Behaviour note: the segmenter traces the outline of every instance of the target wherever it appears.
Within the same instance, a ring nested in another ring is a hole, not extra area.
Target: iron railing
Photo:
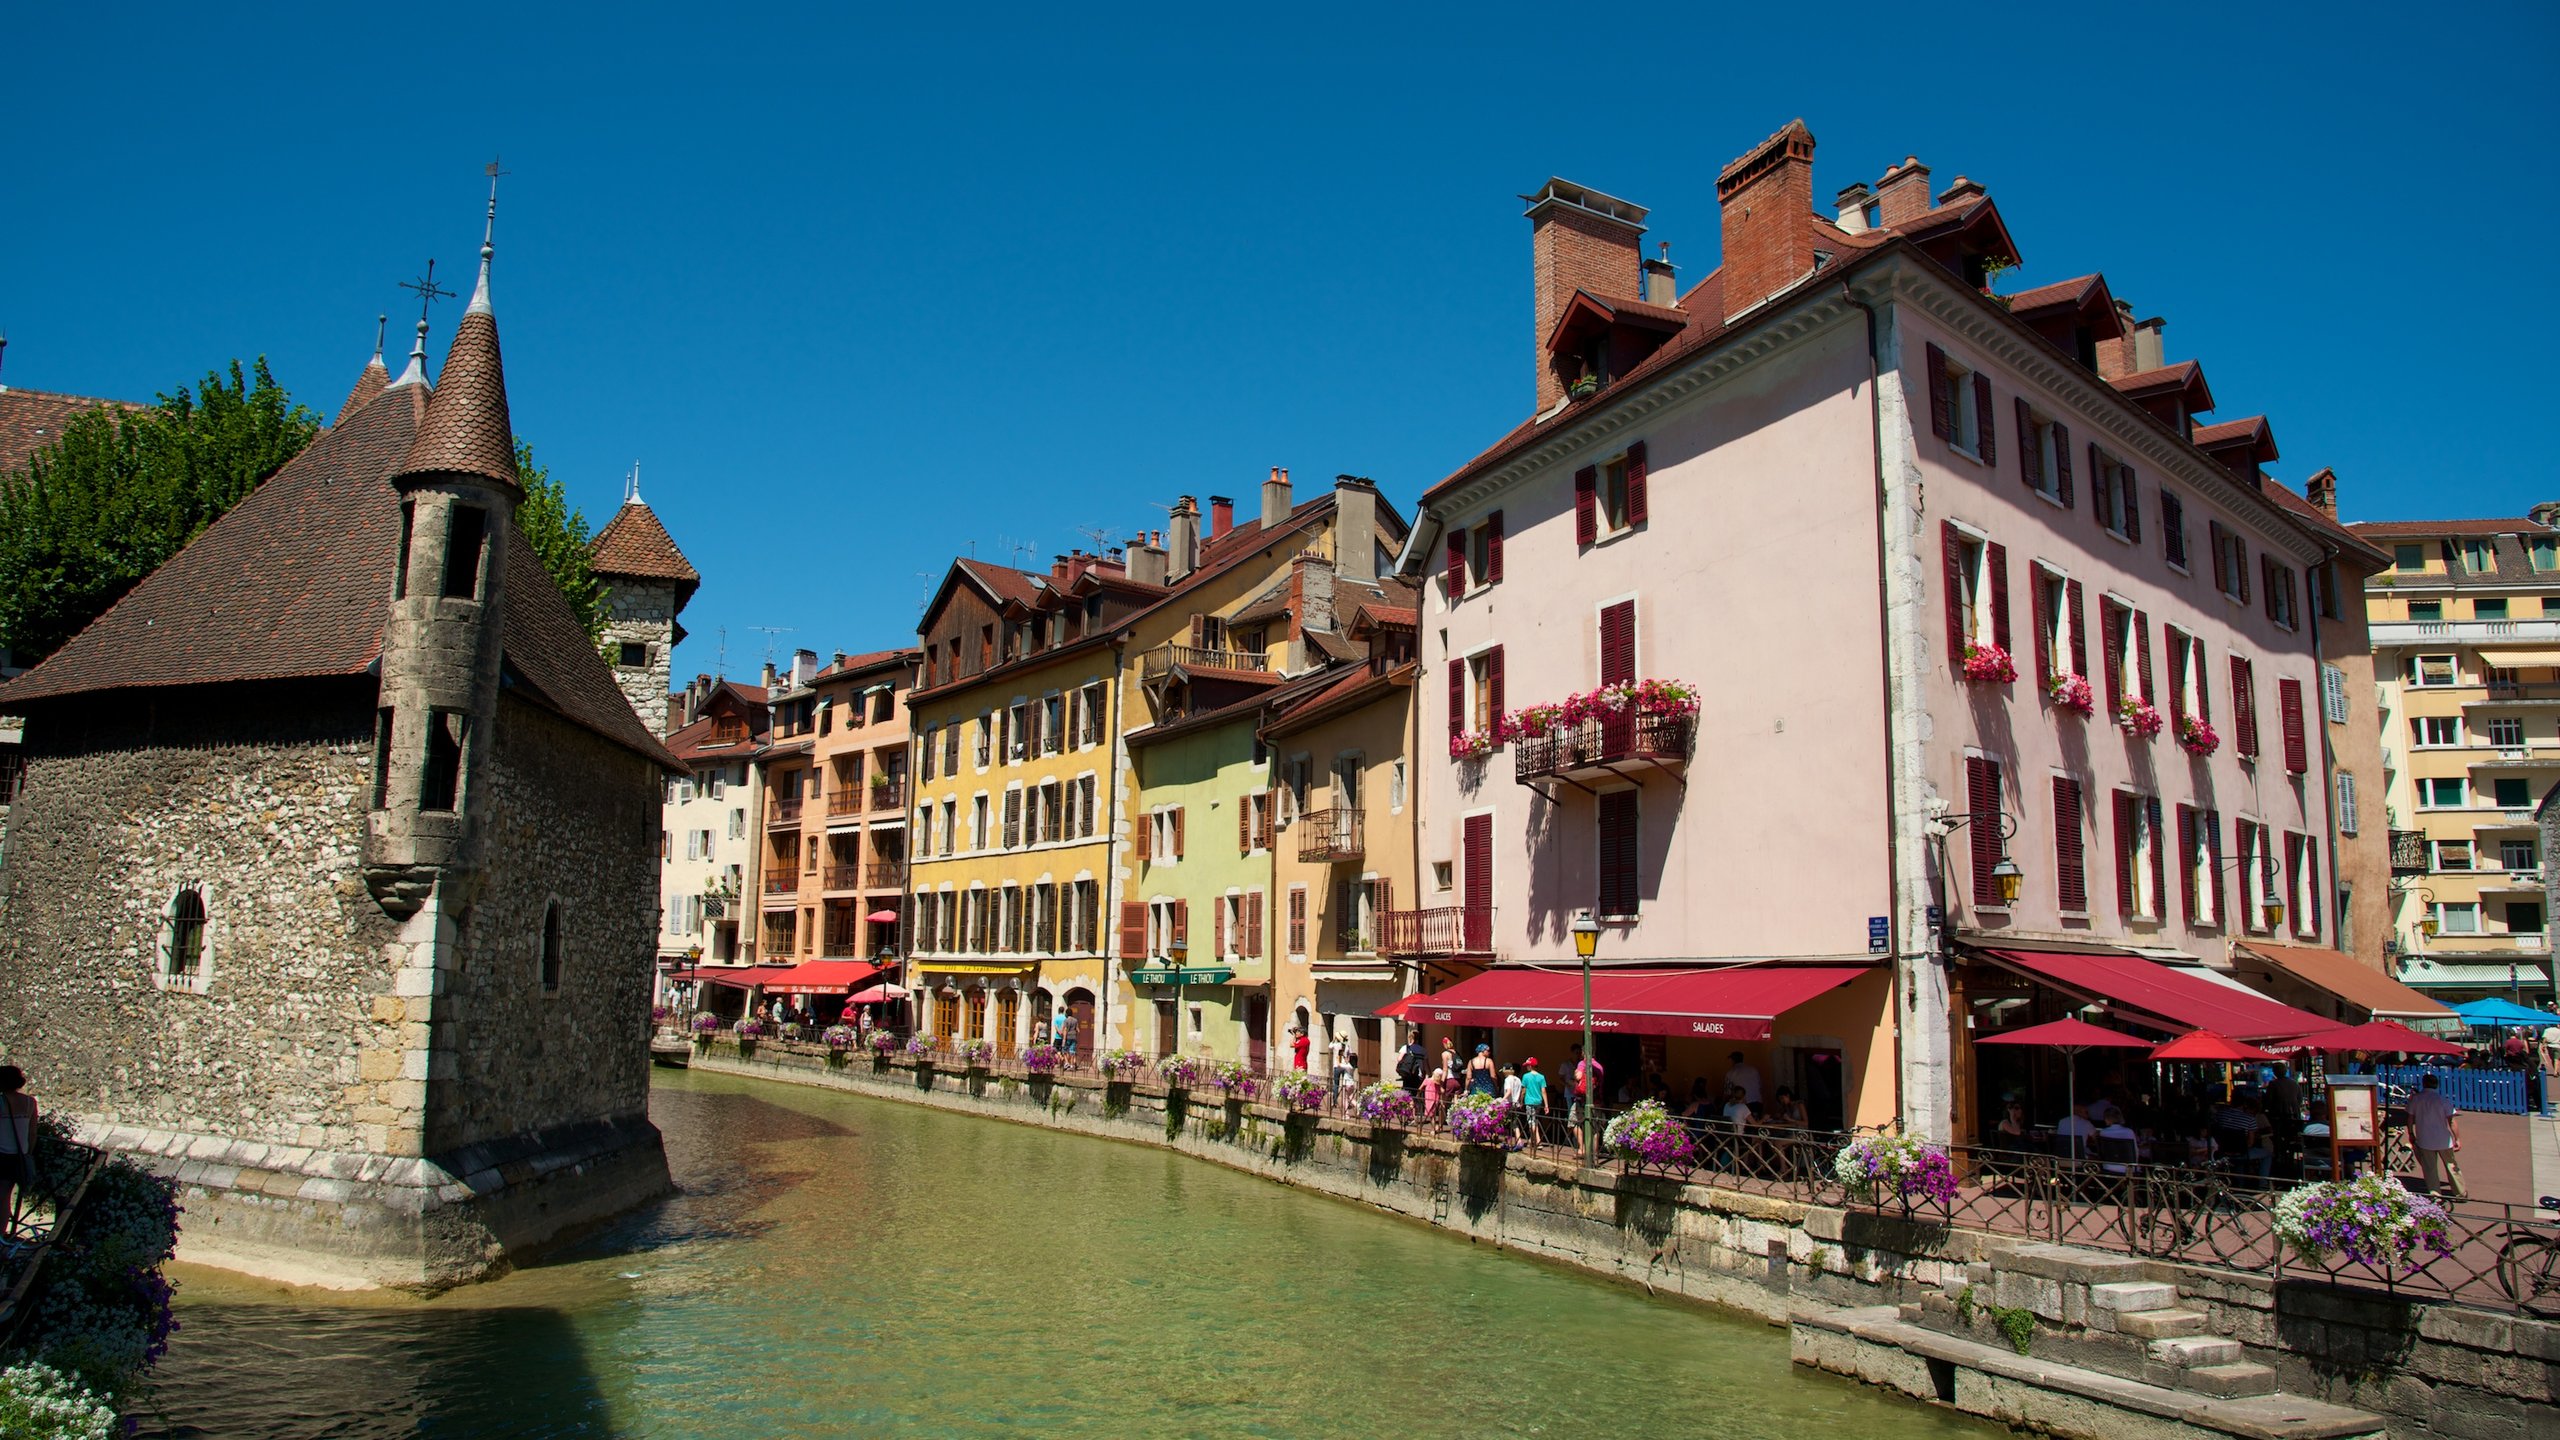
[[[1517,779],[1523,783],[1620,763],[1643,762],[1659,765],[1686,764],[1692,756],[1695,737],[1695,715],[1634,712],[1588,720],[1545,735],[1518,737],[1512,741]]]
[[[872,784],[870,808],[875,811],[888,810],[903,810],[907,804],[908,788],[902,776],[883,783]]]
[[[1161,676],[1177,666],[1255,672],[1268,671],[1269,663],[1266,654],[1180,644],[1165,644],[1146,652],[1143,661],[1143,674],[1150,679]]]
[[[1363,815],[1358,809],[1333,808],[1303,813],[1292,827],[1298,837],[1299,857],[1302,862],[1316,863],[1361,859],[1365,853]]]
[[[862,807],[859,791],[849,787],[831,791],[827,797],[827,814],[831,817],[858,814]]]
[[[791,894],[797,893],[800,888],[800,876],[796,870],[785,870],[767,874],[764,881],[764,893],[768,895]]]
[[[768,814],[768,825],[776,827],[796,826],[800,821],[804,801],[796,798],[776,800]]]
[[[1491,907],[1469,911],[1456,906],[1417,910],[1389,910],[1378,914],[1379,954],[1400,957],[1491,953],[1494,913]]]
[[[859,866],[851,864],[835,864],[825,867],[822,880],[822,888],[829,891],[850,891],[858,887]]]
[[[903,884],[901,873],[903,862],[895,860],[869,862],[864,868],[864,888],[872,890],[897,889]]]

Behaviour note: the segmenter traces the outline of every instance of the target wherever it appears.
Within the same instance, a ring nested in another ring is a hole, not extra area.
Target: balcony
[[[2538,871],[2477,871],[2479,892],[2485,897],[2494,895],[2509,898],[2535,898],[2544,895],[2544,882]]]
[[[1166,644],[1146,652],[1143,658],[1143,674],[1146,679],[1154,680],[1177,669],[1204,669],[1259,673],[1268,671],[1269,663],[1266,654],[1180,644]]]
[[[797,798],[775,800],[768,812],[767,823],[769,828],[790,828],[799,826],[804,801]]]
[[[2394,829],[2389,832],[2391,859],[2391,873],[2396,876],[2427,874],[2429,869],[2425,831]]]
[[[2551,767],[2560,764],[2560,746],[2547,741],[2539,741],[2528,744],[2496,745],[2492,748],[2477,753],[2467,761],[2467,768],[2475,771],[2490,770],[2516,770]]]
[[[849,787],[831,791],[826,798],[826,811],[831,820],[837,817],[858,815],[862,808],[859,792]]]
[[[900,889],[903,884],[903,861],[893,859],[868,863],[864,868],[864,888],[873,891]]]
[[[2463,707],[2554,705],[2560,707],[2560,684],[2531,684],[2491,682],[2481,695],[2465,698]]]
[[[2560,641],[2560,620],[2542,619],[2538,620],[2406,621],[2375,622],[2368,627],[2372,645],[2470,645]]]
[[[1466,910],[1455,906],[1418,910],[1389,910],[1376,915],[1377,953],[1392,957],[1417,957],[1492,954],[1495,912],[1492,908]]]
[[[908,788],[903,777],[895,777],[884,783],[875,782],[870,789],[870,807],[872,811],[903,811],[908,801]]]
[[[833,864],[826,867],[822,876],[822,888],[828,892],[853,892],[858,886],[860,867],[852,864]]]
[[[1550,779],[1578,785],[1588,779],[1642,779],[1647,768],[1678,776],[1692,758],[1695,736],[1695,715],[1634,713],[1586,721],[1547,735],[1518,737],[1512,741],[1518,783],[1529,784]]]
[[[1337,808],[1306,812],[1294,825],[1298,838],[1300,861],[1310,863],[1360,860],[1365,853],[1362,812],[1352,809]]]

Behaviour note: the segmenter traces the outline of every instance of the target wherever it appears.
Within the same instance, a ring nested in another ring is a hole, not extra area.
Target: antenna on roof
[[[769,664],[774,660],[777,637],[784,634],[793,633],[793,627],[750,626],[749,629],[765,634],[765,643],[764,662]]]
[[[718,639],[717,656],[715,663],[715,678],[725,680],[726,631],[725,626],[717,628]]]
[[[1119,533],[1115,527],[1097,526],[1076,526],[1075,531],[1091,542],[1097,554],[1112,547]]]

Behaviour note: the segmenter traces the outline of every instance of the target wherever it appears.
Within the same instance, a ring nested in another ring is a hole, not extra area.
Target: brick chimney
[[[1169,524],[1168,563],[1168,581],[1178,581],[1198,567],[1200,548],[1199,512],[1194,496],[1180,496],[1171,512]]]
[[[1659,258],[1643,261],[1644,288],[1641,298],[1647,303],[1667,308],[1676,307],[1678,298],[1676,271],[1668,257],[1669,242],[1659,242]]]
[[[1633,299],[1642,295],[1641,244],[1647,209],[1559,178],[1551,178],[1539,191],[1522,197],[1533,226],[1533,358],[1537,411],[1542,414],[1564,399],[1564,384],[1551,363],[1546,343],[1577,288],[1610,298]]]
[[[2323,467],[2305,482],[2305,498],[2334,522],[2337,518],[2337,480],[2333,469]]]
[[[1722,291],[1727,319],[1752,308],[1811,271],[1814,241],[1811,178],[1815,139],[1799,118],[1723,169],[1716,183],[1722,218]]]
[[[1262,490],[1261,503],[1261,523],[1266,530],[1275,528],[1285,522],[1293,506],[1291,483],[1286,469],[1274,466]]]
[[[1209,538],[1214,540],[1227,534],[1234,524],[1234,502],[1232,498],[1212,495],[1210,500],[1211,528]]]
[[[1913,155],[1897,166],[1889,167],[1875,187],[1875,199],[1878,206],[1878,223],[1885,227],[1899,226],[1926,213],[1930,207],[1930,170]]]

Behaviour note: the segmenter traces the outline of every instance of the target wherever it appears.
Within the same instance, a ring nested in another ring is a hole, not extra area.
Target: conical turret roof
[[[387,317],[378,317],[377,346],[372,356],[362,371],[356,384],[332,422],[333,427],[344,425],[348,419],[386,389],[390,378],[384,362],[381,326],[387,322]]]
[[[426,416],[399,470],[402,477],[456,472],[484,478],[513,489],[517,484],[513,437],[496,324],[492,313],[474,308],[462,317],[428,405]]]

